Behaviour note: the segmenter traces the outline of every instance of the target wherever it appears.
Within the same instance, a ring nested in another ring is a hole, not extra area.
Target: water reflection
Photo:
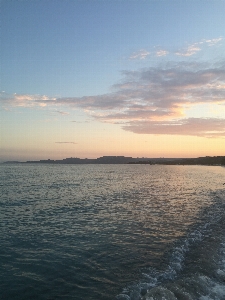
[[[77,299],[110,299],[127,283],[137,279],[142,268],[160,265],[165,252],[176,240],[186,234],[190,226],[200,221],[204,217],[203,208],[207,208],[215,202],[210,192],[221,189],[221,182],[225,182],[224,170],[218,167],[178,166],[112,165],[68,165],[64,166],[50,165],[18,165],[16,166],[0,166],[2,190],[0,221],[2,226],[1,237],[4,252],[0,253],[4,259],[5,265],[3,270],[5,286],[9,289],[9,285],[15,281],[20,287],[24,285],[28,277],[32,281],[31,285],[41,293],[46,292],[49,297],[63,296],[66,290],[68,295],[78,294]],[[56,289],[53,293],[52,287]]]

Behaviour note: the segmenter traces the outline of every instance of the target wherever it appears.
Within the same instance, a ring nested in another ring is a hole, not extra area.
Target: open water
[[[171,300],[179,299],[188,300],[225,299],[225,167],[192,166],[128,165],[69,165],[14,164],[0,166],[0,299],[25,299],[73,299],[102,300],[117,299],[136,300],[145,299],[154,300],[158,299]]]

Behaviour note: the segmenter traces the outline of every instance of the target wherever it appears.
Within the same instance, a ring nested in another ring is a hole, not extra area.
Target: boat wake
[[[225,299],[225,217],[224,189],[216,192],[212,195],[215,201],[213,205],[207,208],[202,214],[200,223],[191,228],[187,235],[175,243],[174,247],[166,255],[168,258],[167,266],[162,271],[151,268],[142,272],[143,277],[137,284],[133,284],[124,289],[121,294],[116,296],[116,300],[197,300],[219,300]]]

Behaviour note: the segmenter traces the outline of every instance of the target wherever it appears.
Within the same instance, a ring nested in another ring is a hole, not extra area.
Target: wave
[[[168,257],[166,267],[162,270],[150,268],[142,272],[143,277],[138,283],[129,285],[120,294],[116,296],[117,300],[194,300],[216,300],[225,299],[225,205],[225,190],[220,190],[211,194],[215,203],[200,213],[200,222],[190,229],[186,236],[175,243],[171,251],[168,251],[167,256]]]

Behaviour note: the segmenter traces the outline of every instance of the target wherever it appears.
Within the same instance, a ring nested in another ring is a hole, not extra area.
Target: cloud
[[[77,123],[90,123],[90,120],[87,120],[83,121],[72,121],[70,122]]]
[[[213,46],[217,45],[220,41],[224,40],[223,36],[218,38],[210,39],[203,39],[198,42],[196,42],[187,46],[187,47],[177,51],[173,52],[176,56],[187,57],[189,57],[201,51],[202,51],[204,46]],[[142,49],[138,51],[133,53],[129,58],[132,60],[139,59],[144,60],[147,56],[151,54],[151,53],[144,49]],[[165,56],[169,54],[169,51],[161,49],[156,51],[151,52],[153,53],[155,52],[155,54],[158,58],[159,57]]]
[[[150,52],[147,51],[143,49],[137,52],[134,52],[130,57],[130,59],[143,59],[141,60],[145,59],[149,54],[150,56]]]
[[[201,48],[196,45],[198,44],[193,44],[195,45],[191,45],[185,50],[174,53],[179,56],[187,56],[185,57],[191,56],[195,54],[201,50]]]
[[[209,118],[187,118],[189,119],[184,119],[168,121],[164,122],[152,121],[143,121],[131,122],[127,125],[123,126],[123,129],[129,131],[136,133],[143,134],[157,134],[180,135],[186,135],[204,137],[210,138],[221,137],[225,137],[225,119]]]
[[[159,50],[156,52],[156,56],[160,57],[161,56],[166,56],[169,52],[165,50]]]
[[[54,143],[63,144],[76,144],[78,143],[72,142],[56,142]]]
[[[199,104],[215,104],[213,105],[225,104],[225,61],[220,61],[216,63],[199,63],[195,61],[178,61],[180,62],[167,61],[156,66],[134,71],[123,71],[121,82],[113,85],[113,92],[95,96],[73,97],[65,97],[57,98],[44,96],[30,95],[5,95],[5,93],[0,94],[0,100],[3,106],[18,106],[37,107],[41,106],[66,107],[82,109],[90,116],[101,122],[108,122],[121,125],[124,130],[128,130],[135,133],[158,134],[183,134],[208,137],[217,136],[225,136],[224,123],[224,119],[203,118],[200,111],[199,118],[185,118],[185,111],[192,106]]]
[[[220,38],[217,38],[209,40],[204,40],[204,42],[208,44],[210,46],[214,46],[215,45],[219,42],[223,40],[223,37],[218,37]]]
[[[8,94],[4,92],[1,92],[0,95],[0,102],[2,106],[2,107],[7,109],[9,106],[18,107],[34,107],[38,106],[42,107],[46,106],[48,102],[46,101],[54,101],[58,98],[54,97],[49,97],[45,95],[39,95],[19,94],[16,93],[12,94]]]
[[[185,110],[190,107],[197,104],[212,103],[216,105],[225,103],[225,63],[221,62],[216,65],[204,63],[188,62],[172,62],[153,68],[153,67],[136,71],[123,71],[124,80],[121,83],[114,86],[115,92],[103,95],[90,97],[74,98],[60,98],[61,104],[65,104],[74,105],[82,108],[91,115],[101,122],[109,122],[117,124],[122,124],[122,128],[136,133],[161,134],[179,134],[201,136],[207,137],[224,135],[224,129],[223,125],[225,121],[220,119],[183,119]]]
[[[57,111],[54,112],[61,114],[62,115],[69,115],[69,113],[67,112],[57,110]]]
[[[209,40],[203,39],[199,42],[193,43],[195,44],[190,45],[185,49],[175,52],[175,55],[186,57],[192,56],[200,51],[201,51],[203,46],[214,46],[224,39],[223,37],[218,37],[220,38],[208,39]]]

